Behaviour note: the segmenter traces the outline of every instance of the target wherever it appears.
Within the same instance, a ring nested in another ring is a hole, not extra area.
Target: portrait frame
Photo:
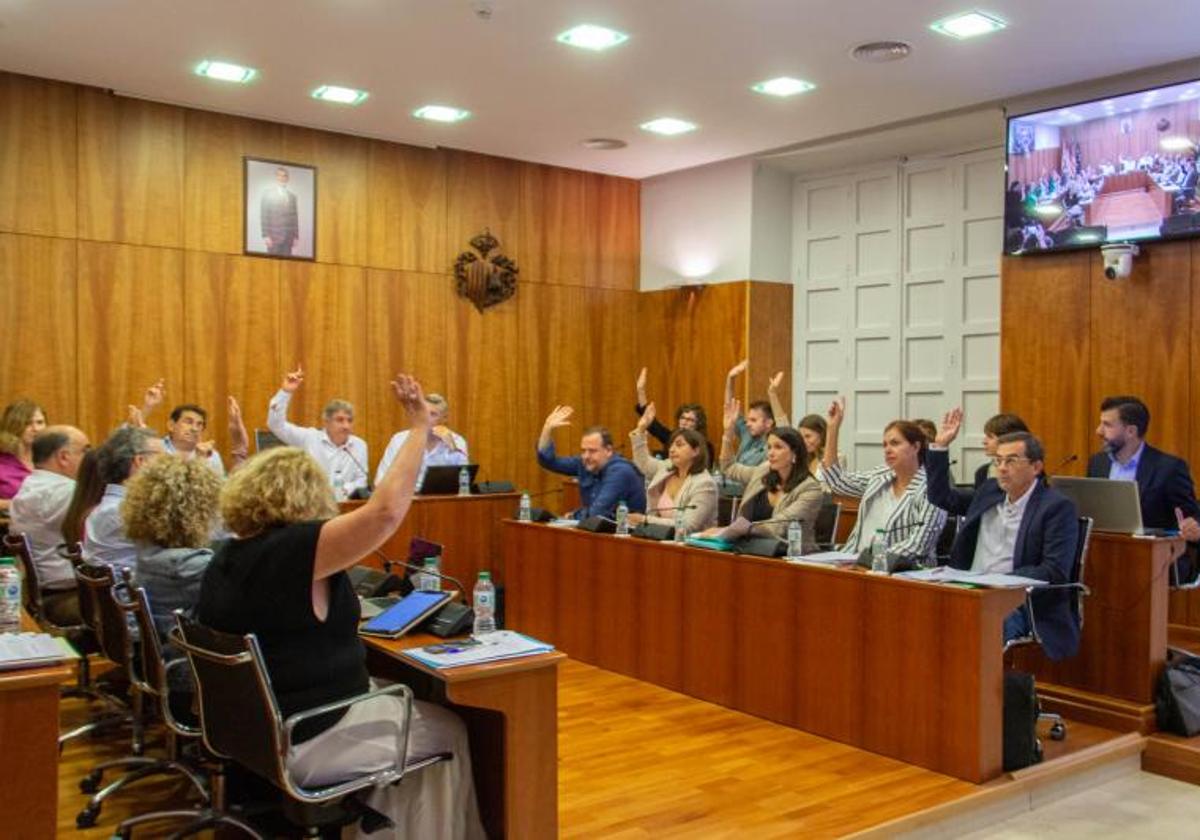
[[[317,166],[290,161],[243,156],[243,253],[250,256],[306,261],[316,261]],[[280,181],[280,171],[287,173]]]

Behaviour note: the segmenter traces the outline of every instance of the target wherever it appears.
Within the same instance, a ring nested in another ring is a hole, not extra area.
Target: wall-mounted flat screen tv
[[[1131,242],[1200,235],[1200,201],[1197,194],[1197,155],[1200,144],[1200,80],[1008,118],[1007,132],[1007,188],[1005,206],[1005,253],[1016,254],[1096,246],[1108,242]]]

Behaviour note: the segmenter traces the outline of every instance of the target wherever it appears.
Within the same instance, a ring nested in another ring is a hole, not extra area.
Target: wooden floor
[[[832,837],[847,834],[980,791],[976,786],[697,700],[568,659],[561,668],[559,690],[559,785],[560,831],[563,838],[733,837]],[[122,816],[179,803],[181,787],[169,782],[144,782],[104,806],[98,827],[79,833],[73,821],[87,798],[77,790],[78,781],[96,761],[120,753],[126,746],[86,740],[67,746],[60,769],[59,837],[108,838]],[[1090,746],[1116,733],[1072,723],[1067,743],[1046,742],[1048,757]],[[85,711],[78,700],[63,703],[64,725],[78,720]],[[161,830],[137,836],[161,836]]]

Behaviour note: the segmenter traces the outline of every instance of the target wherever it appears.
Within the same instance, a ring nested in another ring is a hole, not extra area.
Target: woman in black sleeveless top
[[[413,433],[368,501],[355,511],[339,515],[327,477],[313,458],[298,448],[275,448],[260,454],[232,474],[220,497],[225,526],[238,536],[219,548],[205,575],[196,614],[201,622],[222,632],[257,634],[283,716],[368,691],[370,687],[363,646],[358,637],[359,604],[345,571],[379,547],[400,525],[410,506],[426,434]],[[394,820],[396,837],[483,837],[473,789],[465,727],[455,715],[438,705],[414,702],[409,749],[412,757],[450,750],[455,758],[415,773],[400,784],[376,790],[367,804]],[[297,729],[287,767],[300,784],[323,785],[393,766],[397,760],[395,730],[402,702],[385,695],[307,722]],[[428,410],[418,382],[401,375],[391,384],[415,431],[429,426]]]

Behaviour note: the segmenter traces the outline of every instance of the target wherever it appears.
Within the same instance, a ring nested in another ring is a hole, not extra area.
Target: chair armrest
[[[198,737],[202,736],[202,730],[179,721],[172,712],[170,705],[171,684],[170,675],[173,669],[188,666],[188,661],[185,655],[184,657],[164,661],[164,682],[161,708],[164,719],[170,729],[177,734],[187,737]]]
[[[396,727],[397,764],[395,768],[379,771],[352,779],[317,791],[309,791],[295,785],[289,772],[284,774],[292,795],[303,801],[318,802],[336,798],[363,788],[389,784],[399,780],[405,772],[413,696],[410,688],[401,682],[295,713],[283,721],[285,758],[293,747],[293,733],[296,726],[305,721],[331,712],[349,708],[359,703],[379,697],[399,695],[405,707],[405,714]]]

